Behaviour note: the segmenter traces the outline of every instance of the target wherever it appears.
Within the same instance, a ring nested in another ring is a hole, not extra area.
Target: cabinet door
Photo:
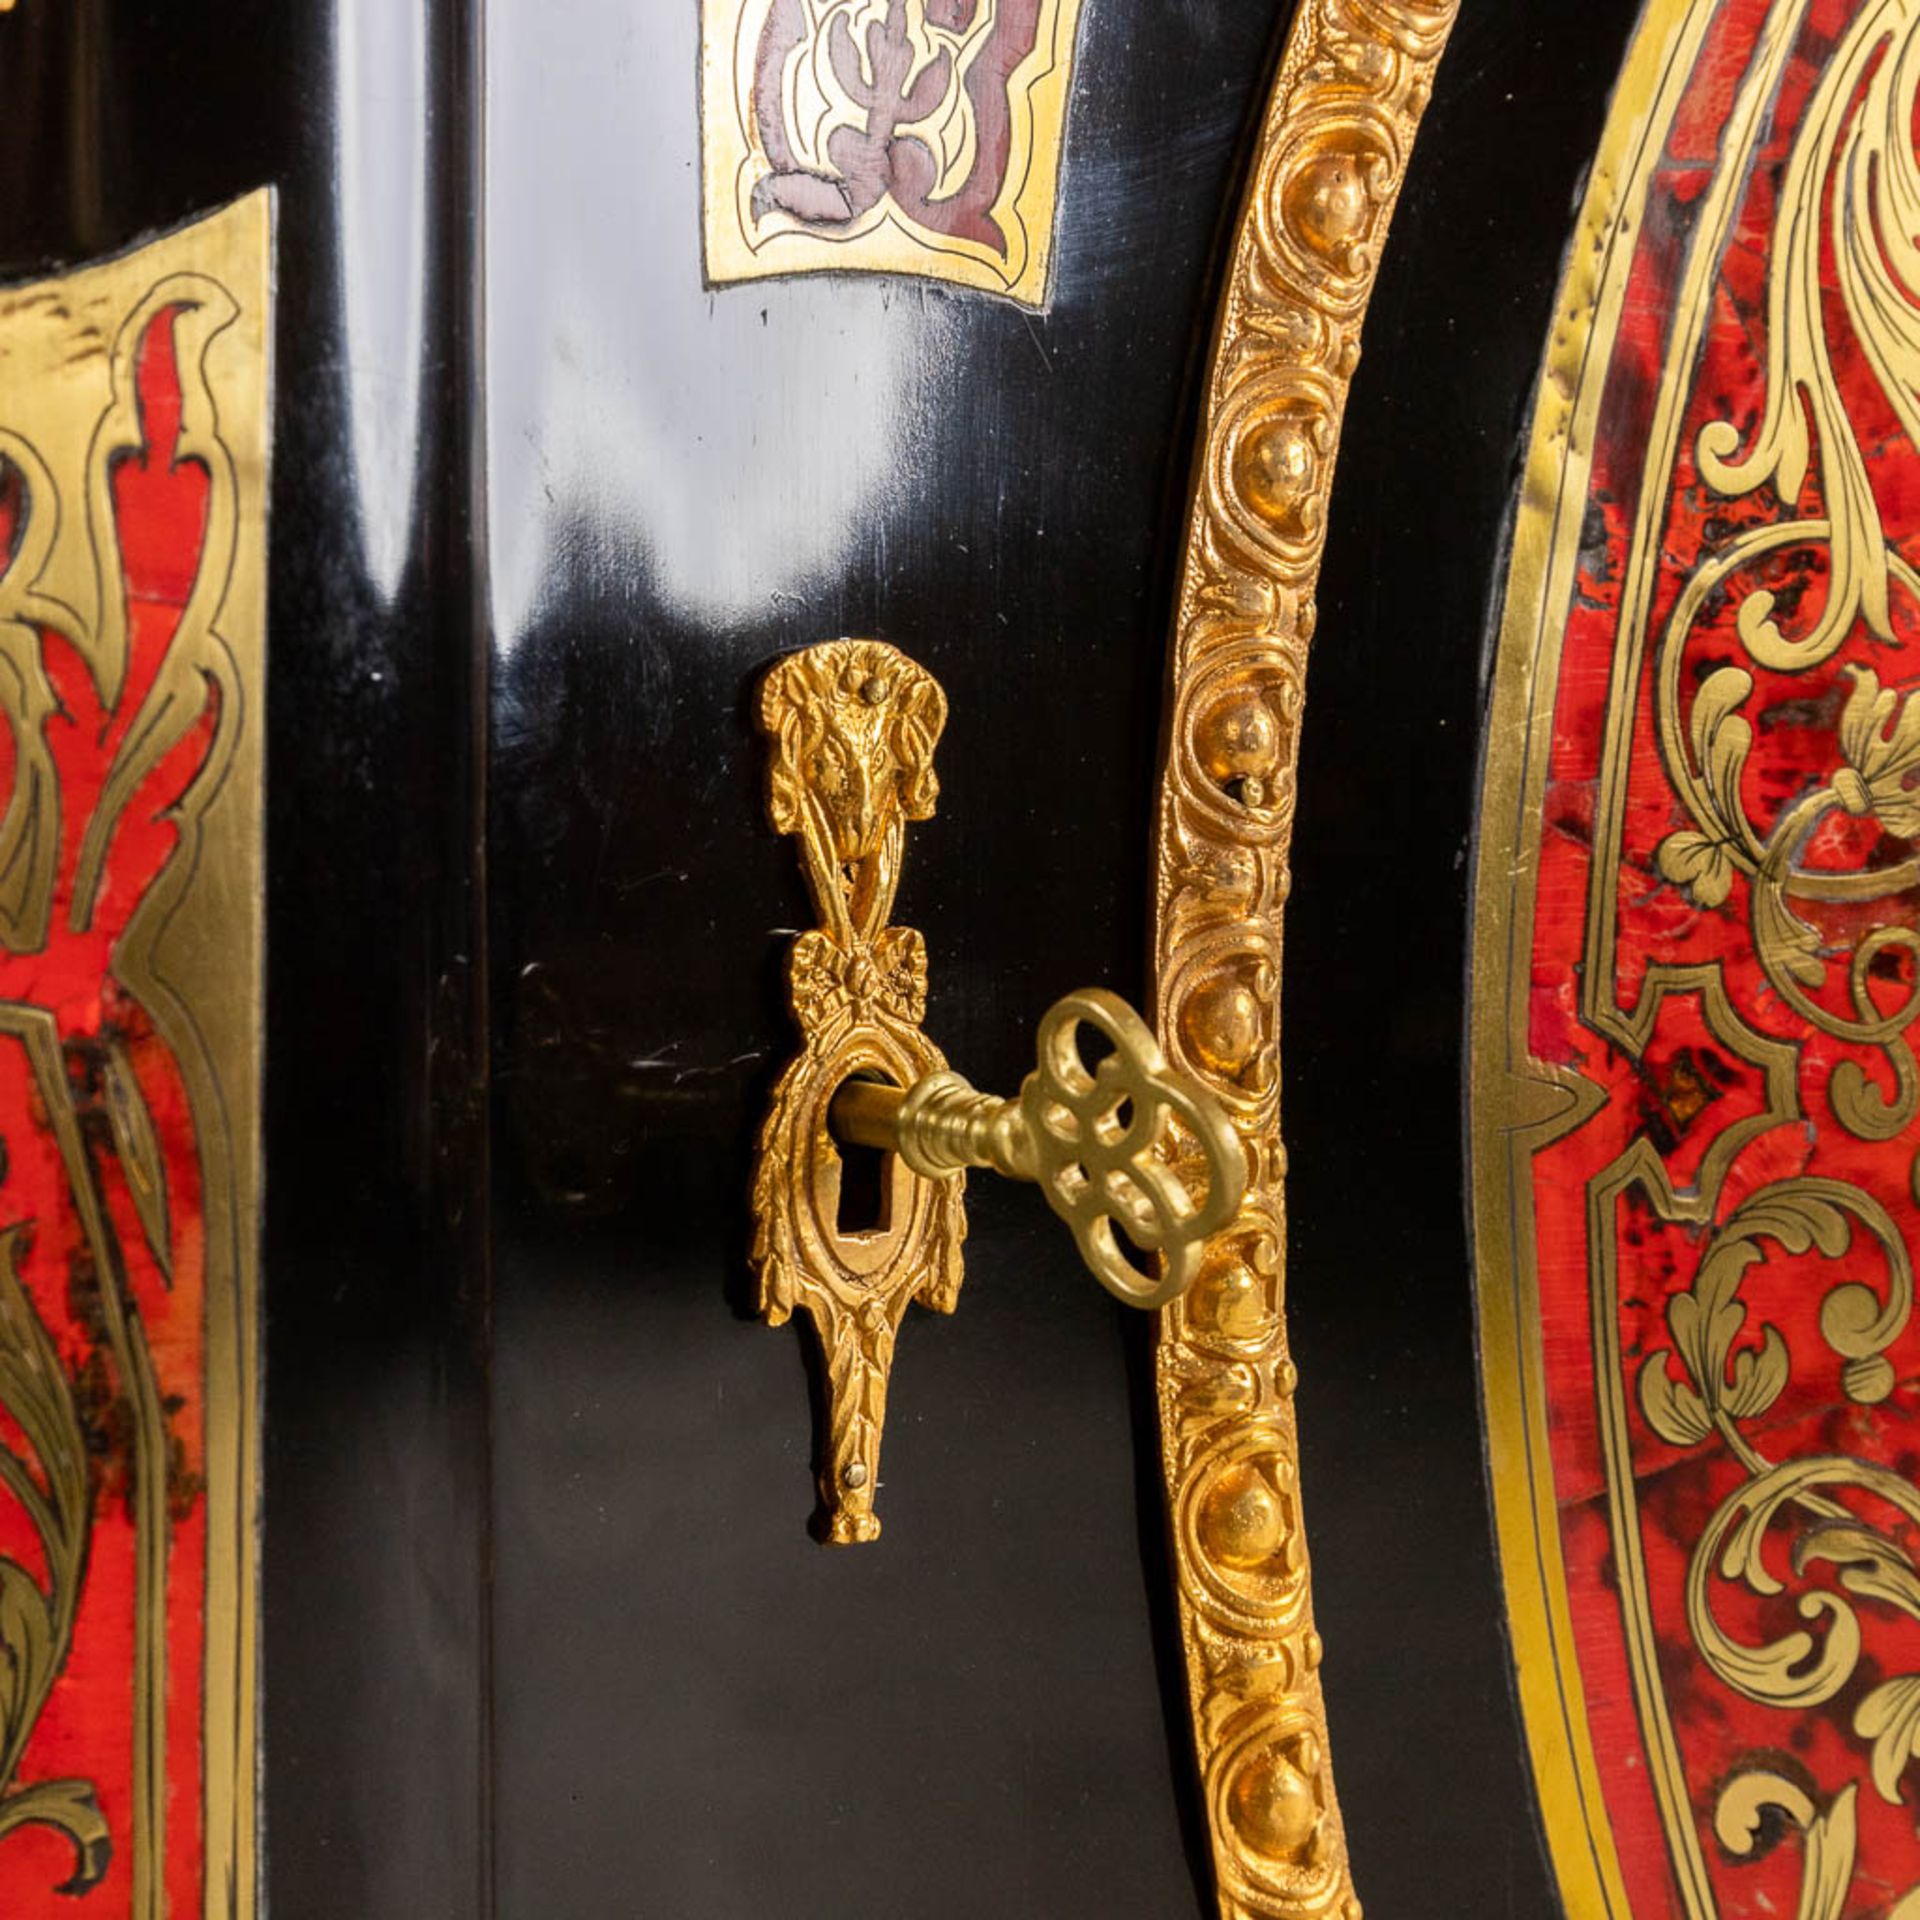
[[[1124,9],[1086,0],[1072,48],[1048,277],[1024,298],[949,269],[902,174],[863,176],[833,132],[797,160],[801,106],[839,128],[835,91],[878,73],[902,9],[801,9],[494,5],[489,9],[485,165],[487,525],[493,653],[489,844],[494,1024],[494,1721],[499,1906],[823,1916],[1214,1912],[1340,1911],[1336,1778],[1359,1891],[1382,1911],[1549,1910],[1505,1675],[1480,1465],[1458,1119],[1461,964],[1481,630],[1513,451],[1578,179],[1627,25],[1624,8],[1546,33],[1517,8],[1462,22],[1394,226],[1348,425],[1316,621],[1317,520],[1373,262],[1443,9]],[[1287,992],[1300,1485],[1282,1480],[1293,1418],[1267,1338],[1284,1232],[1244,1237],[1182,1348],[1104,1296],[1033,1193],[975,1177],[957,1311],[907,1313],[892,1363],[873,1543],[828,1550],[809,1529],[830,1406],[812,1335],[757,1325],[750,1198],[756,1133],[797,1037],[782,995],[794,935],[816,923],[792,840],[768,828],[758,691],[776,659],[837,635],[889,642],[945,688],[936,809],[909,829],[895,919],[925,935],[928,1033],[981,1086],[1014,1088],[1047,1003],[1083,981],[1135,996],[1270,1129],[1277,957],[1260,926],[1177,948],[1155,934],[1197,868],[1222,899],[1269,854],[1293,805],[1285,754],[1304,711]],[[1168,665],[1198,606],[1222,628],[1243,620],[1257,719],[1210,774],[1217,839],[1162,840],[1163,743],[1211,698],[1205,667]],[[1211,349],[1224,299],[1260,319],[1232,351],[1294,358],[1244,456],[1278,537],[1243,592],[1186,541],[1243,537],[1206,519],[1231,399]],[[1313,1688],[1296,1517],[1313,1538],[1332,1751],[1299,1737]],[[930,74],[984,10],[928,7]],[[1172,1548],[1163,1439],[1198,1408],[1209,1436],[1174,1461]],[[1313,632],[1305,709],[1288,682]],[[1212,1010],[1180,1026],[1194,975]]]
[[[783,270],[866,242],[777,232],[761,277],[710,285],[703,270],[699,8],[492,6],[486,141],[488,541],[494,652],[489,831],[495,1001],[494,1678],[498,1900],[506,1913],[544,1912],[562,1887],[579,1910],[836,1915],[1198,1911],[1197,1824],[1159,1479],[1150,1331],[1085,1276],[1071,1240],[1032,1192],[973,1178],[959,1304],[951,1319],[910,1308],[894,1352],[871,1544],[821,1545],[814,1466],[825,1385],[812,1334],[755,1324],[749,1212],[754,1140],[796,1036],[783,984],[795,933],[816,924],[793,841],[770,830],[757,688],[782,652],[844,634],[890,642],[945,689],[936,812],[909,829],[895,918],[925,936],[928,1034],[980,1086],[1011,1092],[1032,1065],[1035,1022],[1060,992],[1098,982],[1145,1003],[1156,748],[1197,354],[1278,9],[1217,10],[1205,21],[1084,6],[1077,39],[1053,7],[1002,8],[978,61],[1012,97],[957,90],[963,112],[1032,115],[998,40],[1056,31],[1066,118],[1058,204],[1026,210],[1026,245],[1053,245],[1036,303],[953,284],[943,252],[921,246],[911,275]],[[859,32],[863,71],[904,56],[884,8],[813,10]],[[706,8],[707,61],[731,60],[767,9]]]
[[[273,7],[20,0],[0,10],[0,273],[0,435],[22,432],[84,276],[194,267],[196,235],[250,221],[247,330],[220,336],[258,403],[250,519],[263,592],[239,680],[187,683],[258,757],[226,799],[252,871],[222,888],[183,854],[177,939],[239,971],[179,990],[226,1033],[170,1108],[163,1060],[130,1106],[102,1035],[38,1090],[0,1085],[0,1229],[49,1220],[88,1166],[153,1274],[120,1279],[133,1328],[161,1319],[175,1250],[231,1229],[230,1322],[193,1308],[140,1470],[111,1343],[69,1270],[21,1269],[89,1450],[77,1496],[101,1547],[46,1710],[0,1724],[0,1903],[10,1914],[781,1915],[802,1919],[1553,1912],[1505,1649],[1480,1435],[1459,1094],[1480,658],[1521,431],[1571,216],[1632,20],[1625,0],[1548,22],[1518,0],[1139,5],[1109,0],[280,0]],[[787,969],[818,908],[768,807],[762,692],[777,661],[841,637],[888,645],[943,689],[936,800],[909,830],[894,918],[924,943],[926,1035],[983,1089],[1015,1091],[1050,1003],[1093,984],[1134,1001],[1240,1126],[1257,1198],[1163,1322],[1115,1304],[1034,1190],[973,1176],[956,1310],[905,1313],[860,1543],[822,1542],[834,1379],[811,1328],[765,1326],[755,1279],[754,1153],[796,1031]],[[121,444],[190,482],[247,423],[154,460],[183,363],[133,356],[129,438],[78,444],[112,498]],[[48,1469],[28,1461],[0,1552],[43,1595],[55,1586],[30,1516]],[[26,1186],[51,1087],[75,1105],[81,1157]],[[0,658],[49,658],[51,614],[4,599]],[[21,461],[0,470],[0,567],[31,550]],[[115,947],[94,968],[127,985],[165,1039],[171,1002]],[[252,1157],[208,1158],[215,1108],[258,1137]],[[46,727],[119,694],[95,662]],[[164,1579],[139,1584],[140,1500]],[[106,334],[83,347],[113,416]],[[0,1337],[34,1351],[1,1281]]]

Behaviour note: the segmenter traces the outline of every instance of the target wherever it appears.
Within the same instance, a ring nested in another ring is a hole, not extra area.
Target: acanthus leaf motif
[[[1853,1715],[1853,1732],[1871,1742],[1870,1771],[1875,1788],[1886,1801],[1897,1804],[1904,1796],[1901,1776],[1920,1748],[1920,1675],[1902,1675],[1878,1685],[1862,1698]]]
[[[1844,670],[1854,683],[1839,723],[1839,741],[1846,764],[1832,779],[1835,795],[1845,809],[1856,816],[1871,812],[1889,834],[1906,839],[1920,835],[1920,794],[1911,782],[1920,771],[1920,702],[1881,686],[1873,667],[1855,663]]]

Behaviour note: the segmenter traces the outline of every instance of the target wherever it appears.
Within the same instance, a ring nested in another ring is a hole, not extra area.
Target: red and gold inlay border
[[[263,193],[107,264],[0,293],[0,1364],[0,1906],[8,1915],[249,1916],[255,1911],[256,1334],[270,197]]]
[[[1913,1747],[1920,1724],[1920,1330],[1912,1320],[1920,1082],[1907,1034],[1920,1008],[1916,668],[1920,586],[1907,557],[1920,533],[1920,161],[1915,151],[1920,12],[1909,0],[1657,0],[1641,25],[1594,173],[1542,385],[1515,542],[1490,726],[1477,891],[1472,1117],[1486,1399],[1498,1516],[1524,1707],[1556,1865],[1571,1913],[1726,1919],[1920,1914]]]

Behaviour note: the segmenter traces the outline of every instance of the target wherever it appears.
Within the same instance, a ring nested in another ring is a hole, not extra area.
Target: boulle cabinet
[[[1349,1920],[1377,1916],[1909,1920],[1920,1914],[1920,1354],[1911,1251],[1920,1223],[1920,668],[1920,0],[0,0],[0,1501],[0,1913],[30,1920],[682,1916],[792,1920]]]

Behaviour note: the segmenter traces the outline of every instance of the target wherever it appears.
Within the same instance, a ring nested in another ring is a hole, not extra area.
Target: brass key
[[[905,1090],[862,1079],[844,1083],[831,1104],[830,1126],[847,1143],[895,1152],[915,1174],[943,1181],[972,1166],[1039,1184],[1053,1210],[1070,1226],[1089,1270],[1120,1300],[1141,1308],[1160,1308],[1183,1293],[1195,1277],[1206,1240],[1234,1217],[1244,1196],[1247,1174],[1244,1146],[1227,1116],[1206,1092],[1170,1067],[1147,1023],[1117,995],[1095,987],[1069,994],[1050,1008],[1040,1024],[1037,1066],[1011,1101],[981,1093],[955,1071],[932,1073]],[[1167,1154],[1176,1123],[1205,1172],[1198,1198]],[[1091,1030],[1111,1049],[1089,1065],[1083,1036]]]

